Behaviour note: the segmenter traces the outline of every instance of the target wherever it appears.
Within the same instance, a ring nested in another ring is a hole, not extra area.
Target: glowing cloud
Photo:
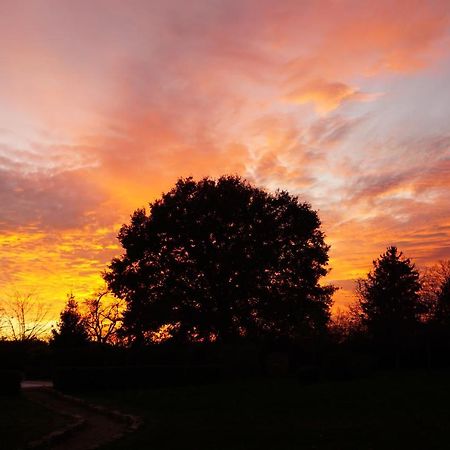
[[[297,1],[256,0],[219,2],[168,0],[26,1],[5,0],[0,3],[0,178],[0,254],[4,265],[0,278],[0,296],[13,290],[37,291],[42,298],[53,302],[56,316],[70,290],[83,297],[101,284],[101,274],[111,257],[119,252],[114,236],[135,208],[142,207],[170,188],[179,176],[215,176],[234,172],[270,189],[288,189],[319,210],[331,248],[332,279],[345,288],[337,295],[340,303],[350,300],[352,280],[368,271],[371,261],[393,242],[421,265],[450,257],[450,207],[446,198],[449,187],[450,131],[448,120],[450,112],[450,12],[447,1],[323,1],[300,5]]]
[[[309,82],[288,94],[286,98],[289,101],[302,104],[307,103],[314,103],[317,113],[326,113],[336,109],[344,102],[353,101],[371,101],[376,99],[381,94],[370,94],[364,93],[343,83],[337,82],[328,82],[318,79]]]

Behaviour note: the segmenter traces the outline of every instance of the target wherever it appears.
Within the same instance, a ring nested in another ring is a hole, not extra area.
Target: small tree
[[[40,301],[36,295],[30,293],[26,294],[15,293],[14,295],[0,302],[0,330],[3,338],[18,341],[31,341],[46,338],[50,330],[48,319],[49,306]]]
[[[72,293],[68,298],[65,308],[61,313],[59,322],[56,331],[54,328],[52,331],[53,336],[51,341],[54,346],[63,348],[83,346],[87,343],[89,339],[84,320],[78,309],[78,305]]]
[[[439,292],[437,298],[437,303],[435,311],[434,320],[443,325],[449,328],[450,324],[450,278],[447,278],[440,287]]]
[[[450,349],[450,261],[446,260],[432,266],[424,269],[422,274],[421,281],[422,286],[421,293],[422,301],[427,309],[424,319],[427,333],[424,340],[427,345],[427,356],[429,365],[433,364],[449,366]]]
[[[421,296],[423,304],[427,307],[425,319],[429,322],[436,324],[446,324],[450,325],[450,291],[450,260],[442,261],[433,266],[424,269],[421,279]]]
[[[368,274],[366,279],[357,281],[357,293],[362,315],[362,320],[369,333],[376,341],[388,344],[394,344],[410,333],[417,327],[424,310],[419,294],[421,286],[419,280],[419,274],[413,263],[393,246],[387,248],[386,252],[373,262],[373,270]]]
[[[353,303],[348,306],[348,309],[344,310],[338,309],[335,314],[331,319],[329,323],[329,331],[333,341],[340,344],[343,343],[347,343],[351,340],[364,334],[364,329],[361,317],[361,308],[359,303]]]
[[[105,344],[116,344],[118,340],[117,332],[120,326],[122,318],[122,313],[125,307],[124,302],[116,297],[108,297],[108,290],[103,290],[94,295],[93,297],[85,301],[86,311],[84,315],[84,322],[88,335],[92,341]]]

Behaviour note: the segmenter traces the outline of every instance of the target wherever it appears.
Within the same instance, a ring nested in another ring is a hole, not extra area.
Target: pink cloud
[[[313,103],[317,112],[321,114],[330,112],[336,109],[345,102],[354,101],[371,101],[376,99],[381,94],[373,93],[364,93],[341,82],[328,82],[320,79],[316,79],[308,82],[300,87],[290,92],[285,98],[289,101],[300,104],[309,103]]]
[[[25,248],[41,263],[32,281],[40,282],[49,293],[57,281],[50,276],[47,288],[44,275],[45,251],[53,232],[61,246],[52,246],[53,270],[62,272],[69,286],[78,280],[84,286],[112,254],[106,242],[131,212],[167,190],[179,176],[212,176],[235,172],[269,188],[287,188],[319,208],[332,248],[334,275],[345,283],[368,266],[392,239],[399,242],[423,263],[448,253],[449,214],[445,194],[448,187],[448,125],[447,86],[432,92],[437,71],[450,72],[448,49],[449,19],[448,1],[312,2],[256,0],[219,2],[145,1],[43,1],[15,2],[6,0],[0,4],[0,55],[3,63],[0,78],[0,197],[5,207],[0,222],[0,237],[9,235],[15,226],[26,243],[32,228],[36,241],[21,247],[7,246],[10,272],[19,270],[12,262]],[[424,122],[426,97],[419,92],[427,86],[431,104],[444,104],[434,111],[436,126],[432,133]],[[400,88],[413,80],[417,83],[408,93]],[[97,233],[106,228],[109,232],[100,239]],[[394,122],[402,107],[402,122]],[[96,236],[94,246],[89,244],[89,235]],[[76,245],[79,240],[87,252]]]

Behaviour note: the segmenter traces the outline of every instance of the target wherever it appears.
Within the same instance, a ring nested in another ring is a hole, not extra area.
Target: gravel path
[[[62,414],[72,416],[78,416],[78,420],[81,418],[84,422],[82,426],[65,436],[59,440],[41,448],[56,450],[87,450],[94,449],[119,437],[125,433],[127,428],[127,424],[100,412],[94,411],[85,406],[57,396],[48,389],[34,388],[34,389],[25,389],[24,394],[31,400],[39,403],[50,409]]]

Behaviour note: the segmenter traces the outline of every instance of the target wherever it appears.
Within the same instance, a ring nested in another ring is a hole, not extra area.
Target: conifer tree
[[[421,301],[419,293],[421,287],[419,279],[419,274],[411,260],[405,257],[395,246],[387,247],[386,252],[373,262],[373,270],[368,274],[366,279],[358,281],[357,291],[359,304],[361,308],[362,320],[371,336],[377,341],[387,343],[397,342],[414,331],[417,326],[424,311],[424,307]]]
[[[57,329],[52,329],[52,344],[58,347],[77,347],[85,345],[88,341],[88,335],[83,317],[79,311],[77,303],[72,293],[70,294],[65,307],[60,316],[60,321],[58,322]]]

